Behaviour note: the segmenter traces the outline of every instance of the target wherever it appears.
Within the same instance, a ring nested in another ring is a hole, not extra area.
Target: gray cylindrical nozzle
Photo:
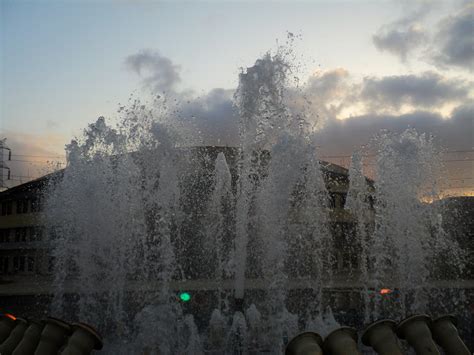
[[[43,322],[31,321],[29,325],[24,334],[22,339],[13,352],[12,355],[16,355],[33,354],[38,345],[44,325]]]
[[[10,355],[17,346],[23,337],[25,332],[28,327],[28,322],[24,319],[18,317],[15,321],[15,325],[7,339],[0,345],[0,354],[5,355]]]
[[[417,355],[440,355],[440,353],[432,338],[431,332],[429,328],[429,325],[431,321],[430,317],[426,315],[416,315],[409,317],[399,323],[397,327],[397,334],[400,338],[405,339],[414,349]]]
[[[438,318],[431,323],[431,331],[433,335],[434,340],[441,346],[444,351],[446,355],[469,355],[471,354],[469,350],[459,336],[458,331],[456,327],[456,318],[451,315],[446,315]]]
[[[2,315],[0,319],[0,344],[2,344],[8,337],[15,326],[15,320],[12,316],[6,315]]]
[[[388,319],[383,319],[385,320],[380,320],[373,323],[368,326],[363,333],[362,338],[362,342],[364,345],[372,347],[379,355],[404,355],[398,343],[397,337],[394,330],[396,326],[396,322]]]
[[[63,355],[89,355],[94,349],[98,350],[102,349],[103,344],[101,336],[91,327],[85,324],[81,323],[76,323],[72,325],[73,333],[70,337],[65,347],[61,353]]]
[[[357,348],[357,333],[355,329],[350,327],[342,327],[336,330],[335,330],[328,335],[324,341],[323,347],[324,351],[332,355],[359,355],[361,354]]]
[[[56,318],[48,317],[45,322],[45,326],[41,334],[40,341],[34,355],[45,355],[56,354],[65,343],[67,338],[71,331],[70,325]]]
[[[288,344],[285,351],[285,355],[322,355],[323,353],[322,349],[323,341],[320,335],[316,333],[312,332],[305,332],[298,335],[291,340]]]

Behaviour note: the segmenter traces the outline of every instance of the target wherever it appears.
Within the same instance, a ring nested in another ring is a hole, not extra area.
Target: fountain
[[[462,255],[437,222],[439,215],[435,205],[422,201],[437,199],[438,155],[431,140],[411,129],[400,135],[384,133],[374,139],[371,146],[377,153],[375,182],[364,177],[362,154],[354,154],[349,172],[318,160],[317,144],[302,117],[290,110],[287,102],[288,78],[291,68],[283,51],[273,54],[268,54],[241,73],[235,101],[240,119],[240,147],[192,147],[160,113],[160,107],[148,108],[137,100],[121,112],[123,118],[116,127],[108,126],[102,117],[87,128],[83,138],[75,140],[67,147],[68,165],[61,180],[49,188],[46,220],[54,249],[55,269],[53,315],[70,319],[77,318],[96,326],[104,337],[104,352],[114,354],[143,352],[164,354],[243,353],[280,353],[288,341],[300,331],[316,331],[325,337],[339,327],[339,321],[364,322],[431,311],[431,300],[441,294],[440,277],[435,271],[439,254],[453,261],[453,270],[460,270]],[[460,292],[445,302],[438,298],[435,311],[462,314],[464,297]],[[330,205],[330,189],[348,185],[346,206],[335,212]],[[357,304],[351,318],[341,310],[347,302]],[[177,295],[184,291],[189,292],[189,302],[182,302]]]

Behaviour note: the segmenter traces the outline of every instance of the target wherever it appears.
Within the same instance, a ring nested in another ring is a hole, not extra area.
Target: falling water
[[[361,293],[364,303],[364,318],[365,324],[371,320],[370,307],[370,300],[371,300],[369,288],[370,279],[369,270],[369,254],[370,238],[372,234],[374,216],[372,203],[373,197],[369,185],[368,180],[365,176],[363,170],[362,157],[360,153],[354,153],[351,160],[351,164],[349,170],[349,187],[345,205],[345,209],[351,213],[355,219],[356,226],[353,247],[358,249],[360,263],[359,270],[359,281],[363,288]]]
[[[342,296],[333,290],[346,283],[361,301],[358,319],[368,321],[383,316],[396,316],[428,310],[433,294],[436,258],[443,252],[460,261],[462,256],[454,243],[448,242],[436,205],[424,203],[438,198],[439,163],[432,140],[411,129],[400,135],[384,133],[376,138],[371,148],[377,152],[375,181],[365,178],[361,155],[354,154],[349,172],[349,191],[345,186],[346,170],[318,160],[317,144],[302,118],[288,110],[286,93],[291,67],[281,52],[274,55],[268,54],[240,74],[235,100],[240,115],[240,146],[236,148],[212,147],[190,147],[178,128],[163,122],[163,110],[147,108],[138,101],[122,111],[123,119],[114,129],[101,118],[68,146],[68,165],[61,180],[52,185],[48,195],[47,222],[55,257],[55,290],[52,313],[63,318],[78,319],[96,325],[105,336],[106,352],[116,354],[140,351],[195,354],[214,351],[263,351],[280,352],[288,339],[303,329],[317,331],[324,335],[338,326],[341,308],[337,303]],[[344,210],[331,207],[329,201],[333,191],[348,195]],[[338,218],[351,227],[343,237],[334,235]],[[189,291],[192,297],[189,303],[179,302],[179,291]],[[339,265],[355,255],[358,262],[341,271]],[[389,298],[378,293],[383,287],[394,291]],[[453,263],[454,275],[463,263]],[[445,310],[457,310],[444,304]]]
[[[233,276],[232,267],[233,269],[232,261],[234,260],[232,246],[232,225],[234,222],[233,214],[234,208],[234,197],[232,187],[232,179],[230,171],[226,161],[225,155],[222,152],[218,154],[215,164],[214,175],[214,188],[208,208],[209,221],[206,233],[206,240],[209,244],[204,248],[209,251],[214,251],[214,256],[216,261],[214,278],[218,284],[218,310],[229,309],[228,298],[230,294],[222,289],[222,281],[226,278]]]

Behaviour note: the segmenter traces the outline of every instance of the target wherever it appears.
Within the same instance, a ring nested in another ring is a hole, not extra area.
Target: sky
[[[322,122],[319,133],[322,152],[328,156],[346,156],[369,140],[371,135],[384,128],[400,131],[410,126],[436,135],[440,145],[452,152],[445,157],[451,161],[453,185],[465,190],[474,186],[473,140],[474,124],[474,3],[467,1],[348,1],[235,1],[43,0],[0,0],[0,138],[7,138],[7,144],[12,150],[12,184],[16,184],[56,168],[56,162],[64,163],[64,146],[100,115],[112,119],[117,116],[117,108],[131,96],[146,97],[153,93],[165,91],[187,98],[180,111],[199,118],[208,143],[214,144],[217,139],[235,145],[235,119],[232,114],[232,94],[237,86],[240,68],[251,67],[258,58],[286,41],[289,32],[296,35],[293,46],[305,95],[311,98],[313,112]]]

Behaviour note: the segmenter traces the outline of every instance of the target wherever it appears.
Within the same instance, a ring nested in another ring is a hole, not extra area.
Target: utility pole
[[[6,146],[6,138],[0,140],[0,189],[1,189],[7,188],[4,181],[4,170],[7,170],[7,180],[10,180],[10,168],[6,165],[4,157],[4,151],[8,151],[8,161],[12,160],[11,159],[11,149]]]

